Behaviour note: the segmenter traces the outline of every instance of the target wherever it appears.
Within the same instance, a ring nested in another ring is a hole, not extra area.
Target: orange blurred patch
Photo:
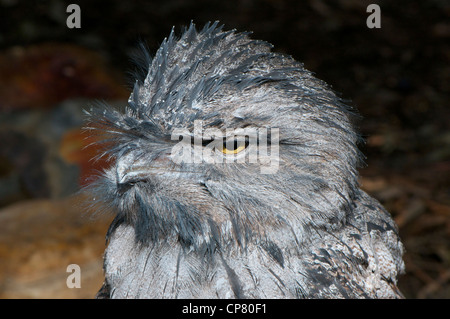
[[[63,136],[60,147],[60,154],[63,159],[69,163],[78,165],[80,169],[80,173],[79,182],[81,186],[85,186],[97,179],[100,172],[111,165],[111,162],[104,158],[94,159],[101,152],[103,147],[96,142],[102,139],[101,135],[91,135],[80,127],[69,131]]]

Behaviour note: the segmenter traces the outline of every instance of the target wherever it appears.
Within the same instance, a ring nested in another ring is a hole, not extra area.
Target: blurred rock
[[[3,113],[0,117],[0,175],[0,207],[25,199],[40,198],[63,198],[77,191],[93,179],[108,163],[104,160],[92,161],[98,150],[96,145],[87,147],[96,140],[83,132],[84,118],[83,109],[88,109],[94,102],[89,100],[81,99],[65,100],[51,109],[37,109],[21,112]],[[110,103],[117,106],[124,105],[127,101],[118,101]]]
[[[105,246],[105,234],[111,220],[111,216],[98,216],[94,218],[83,209],[84,196],[78,195],[55,201],[47,200],[31,200],[15,204],[0,211],[0,298],[93,298],[103,282],[102,261],[102,256]],[[71,272],[66,271],[69,264],[76,264],[80,266],[81,272],[81,288],[67,288],[66,281]]]
[[[0,133],[0,172],[0,205],[4,205],[17,200],[29,198],[40,198],[49,197],[50,191],[48,177],[44,169],[44,163],[47,150],[38,139],[23,134],[12,130],[2,130]]]

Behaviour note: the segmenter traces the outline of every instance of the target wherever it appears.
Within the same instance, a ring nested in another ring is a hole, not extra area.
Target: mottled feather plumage
[[[115,212],[116,216],[107,234],[108,244],[104,257],[105,283],[97,297],[118,298],[391,298],[402,297],[396,286],[398,275],[403,272],[402,246],[395,223],[381,205],[359,188],[357,170],[362,158],[357,146],[360,139],[352,124],[354,111],[332,91],[328,85],[314,76],[290,56],[272,52],[270,43],[250,39],[249,34],[223,30],[217,23],[207,25],[199,32],[192,23],[177,39],[173,30],[152,59],[144,51],[136,75],[136,82],[126,107],[120,111],[106,106],[95,108],[88,112],[92,131],[100,130],[105,138],[105,155],[114,159],[114,163],[89,190],[102,205]],[[260,174],[261,163],[173,163],[169,153],[178,141],[170,139],[174,129],[184,128],[193,133],[195,120],[201,120],[205,128],[279,128],[279,168],[275,174]]]

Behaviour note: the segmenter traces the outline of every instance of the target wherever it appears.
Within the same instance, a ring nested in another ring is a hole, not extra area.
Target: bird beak
[[[148,180],[149,177],[156,174],[162,174],[167,167],[170,160],[170,154],[164,152],[157,157],[151,160],[145,157],[137,156],[134,152],[130,152],[119,158],[116,163],[116,180],[118,185],[131,185],[137,182]]]

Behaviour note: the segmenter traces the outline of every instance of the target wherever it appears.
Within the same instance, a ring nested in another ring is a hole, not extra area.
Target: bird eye
[[[237,154],[244,150],[248,147],[248,140],[234,138],[233,140],[227,139],[229,140],[224,140],[223,142],[218,148],[223,154],[228,155]]]

